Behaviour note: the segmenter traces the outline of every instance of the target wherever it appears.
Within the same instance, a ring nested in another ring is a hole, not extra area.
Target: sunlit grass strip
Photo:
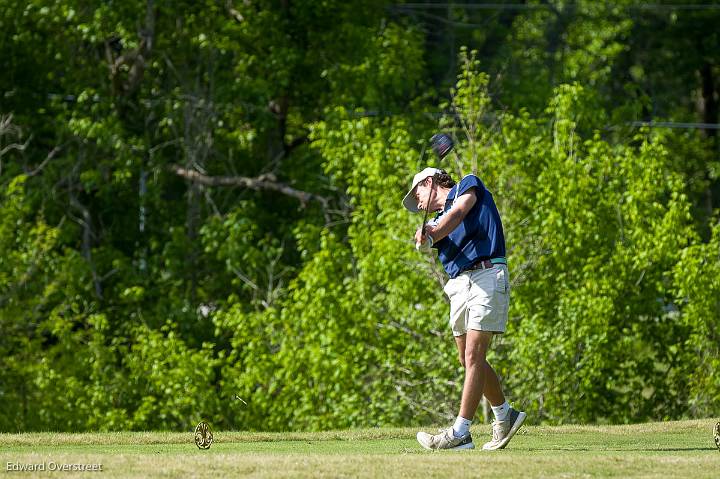
[[[70,433],[45,432],[12,434],[6,433],[0,434],[0,444],[17,446],[24,445],[30,446],[79,445],[93,445],[182,444],[192,440],[194,430],[190,429],[186,432],[116,432]],[[399,439],[412,438],[420,428],[371,428],[350,430],[319,432],[270,432],[214,431],[215,443],[292,441],[352,441],[382,439]],[[555,435],[580,434],[626,436],[640,434],[677,434],[707,431],[708,437],[712,435],[712,428],[715,423],[711,418],[706,420],[676,421],[623,425],[606,425],[600,426],[586,425],[538,426],[527,426],[522,429],[524,435],[542,436]],[[478,434],[487,434],[490,430],[490,425],[475,425],[472,430]],[[434,430],[432,426],[425,430]]]

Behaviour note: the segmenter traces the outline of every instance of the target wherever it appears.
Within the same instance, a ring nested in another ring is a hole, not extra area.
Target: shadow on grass
[[[707,447],[682,447],[678,448],[650,447],[645,448],[639,447],[634,448],[630,447],[620,448],[604,448],[600,449],[588,447],[566,447],[559,446],[555,447],[523,447],[522,451],[585,451],[602,452],[606,451],[611,452],[624,452],[628,451],[639,452],[670,452],[711,451],[715,448]]]

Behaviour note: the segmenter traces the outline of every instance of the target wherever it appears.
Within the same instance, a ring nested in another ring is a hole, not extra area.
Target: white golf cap
[[[431,177],[441,172],[438,168],[427,167],[415,175],[413,179],[412,187],[405,196],[402,203],[405,208],[414,213],[419,211],[417,200],[414,194],[418,184],[428,177]]]

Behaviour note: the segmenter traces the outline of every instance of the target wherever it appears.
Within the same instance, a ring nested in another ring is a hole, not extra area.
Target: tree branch
[[[41,164],[31,171],[27,173],[27,176],[30,177],[34,176],[41,172],[48,162],[52,160],[54,157],[61,149],[60,147],[54,147],[48,154],[46,158],[42,162]]]
[[[11,151],[16,150],[22,152],[26,149],[30,141],[29,137],[24,143],[12,143],[6,146],[3,145],[3,137],[8,136],[12,136],[18,139],[21,139],[22,135],[21,129],[12,123],[13,115],[9,114],[7,115],[0,115],[0,175],[2,172],[2,157]]]
[[[76,198],[72,191],[70,191],[70,205],[80,211],[82,218],[78,218],[70,215],[72,219],[82,226],[83,230],[82,243],[82,254],[89,265],[97,298],[103,301],[103,293],[101,280],[98,276],[92,256],[92,240],[95,236],[92,227],[92,217],[88,208]]]
[[[209,176],[194,170],[184,168],[178,165],[169,165],[169,168],[175,174],[193,182],[212,187],[223,186],[234,186],[256,190],[266,190],[275,191],[297,199],[304,207],[311,201],[318,201],[327,211],[328,203],[328,199],[318,195],[293,188],[285,184],[276,181],[275,176],[271,174],[263,175],[256,178],[251,178],[239,176]]]
[[[113,94],[119,95],[130,96],[138,90],[142,82],[147,62],[153,49],[155,34],[155,0],[147,0],[146,6],[145,27],[139,31],[140,43],[136,49],[123,53],[122,39],[117,37],[105,39],[105,52],[111,77]],[[127,67],[127,73],[123,75],[123,66]]]

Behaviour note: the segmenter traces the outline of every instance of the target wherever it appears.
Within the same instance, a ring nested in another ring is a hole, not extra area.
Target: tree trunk
[[[700,103],[700,114],[703,122],[707,124],[716,124],[718,121],[718,112],[719,108],[715,80],[713,73],[713,65],[705,61],[700,69],[702,100]],[[707,128],[703,130],[706,136],[713,138],[717,136],[717,129]]]
[[[715,76],[713,74],[713,65],[706,61],[701,66],[699,72],[700,76],[702,97],[698,103],[700,117],[703,123],[710,125],[718,124],[719,119],[719,111],[718,92],[716,86]],[[718,203],[718,196],[720,196],[720,182],[719,182],[708,177],[708,187],[705,196],[705,208],[709,218],[711,217],[714,209]],[[718,129],[706,127],[702,130],[705,136],[711,140],[711,147],[716,153],[718,148]]]

